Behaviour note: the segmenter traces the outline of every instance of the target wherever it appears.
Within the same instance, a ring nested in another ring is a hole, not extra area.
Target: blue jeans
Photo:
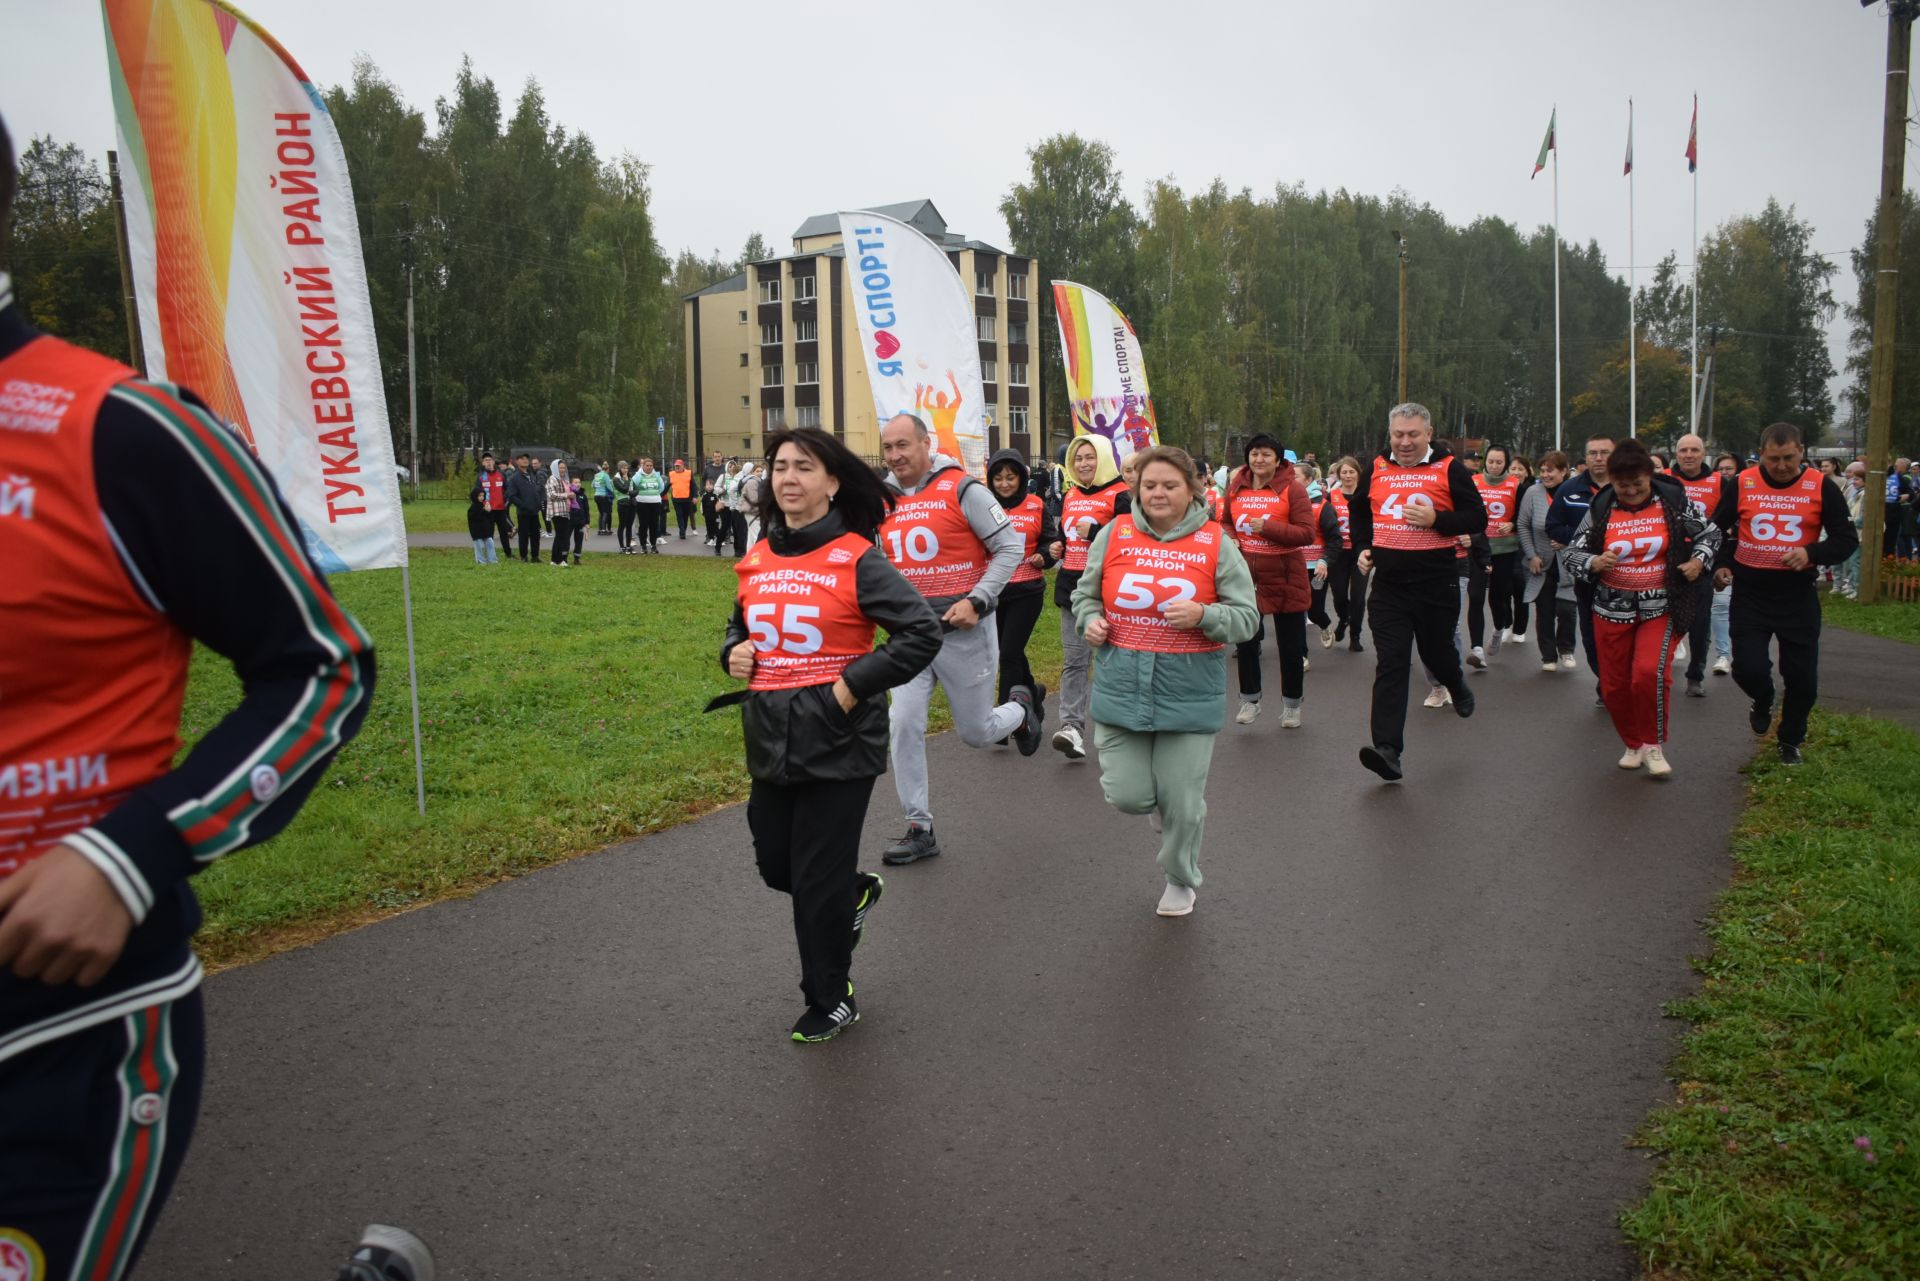
[[[488,564],[497,563],[494,543],[491,537],[472,539],[476,564]]]
[[[1711,611],[1712,619],[1713,644],[1718,655],[1731,659],[1732,652],[1730,634],[1730,613],[1733,589],[1715,590]]]

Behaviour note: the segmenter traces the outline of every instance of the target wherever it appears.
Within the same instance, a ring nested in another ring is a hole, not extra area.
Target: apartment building
[[[743,272],[683,299],[690,425],[696,452],[757,457],[765,434],[786,425],[822,427],[859,455],[879,457],[879,430],[855,317],[852,279],[846,268],[837,211],[810,217],[791,234],[793,253],[749,264]],[[1041,426],[1038,323],[1041,280],[1038,263],[950,231],[930,199],[872,208],[910,225],[942,247],[972,296],[981,359],[990,448],[1013,447],[1031,457]]]

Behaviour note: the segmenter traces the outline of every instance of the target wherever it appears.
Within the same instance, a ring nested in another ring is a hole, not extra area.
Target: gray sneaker
[[[897,866],[909,864],[939,855],[941,851],[932,829],[910,826],[904,836],[888,846],[883,853],[882,862],[888,865]]]

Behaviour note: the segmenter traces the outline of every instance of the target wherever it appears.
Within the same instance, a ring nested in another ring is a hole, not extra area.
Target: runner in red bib
[[[1045,688],[1035,680],[1025,651],[1046,601],[1045,570],[1053,563],[1046,550],[1059,541],[1059,534],[1040,495],[1029,492],[1029,469],[1018,451],[1006,448],[989,459],[988,484],[1021,540],[1021,559],[1002,593],[994,615],[1000,652],[999,702],[1010,702],[1014,688],[1032,688],[1037,712],[1044,718]]]
[[[1351,456],[1342,456],[1330,469],[1331,494],[1329,504],[1334,510],[1339,533],[1338,545],[1329,548],[1332,553],[1328,589],[1332,598],[1336,615],[1335,641],[1345,640],[1350,652],[1364,652],[1361,636],[1365,618],[1367,578],[1359,569],[1352,538],[1350,496],[1358,486],[1361,470],[1359,462]]]
[[[1314,482],[1309,484],[1308,489],[1315,540],[1302,551],[1310,576],[1311,597],[1306,619],[1319,630],[1323,648],[1331,648],[1337,637],[1334,619],[1327,613],[1327,600],[1333,558],[1341,551],[1341,528],[1331,491]]]
[[[1687,433],[1676,442],[1674,465],[1666,474],[1680,483],[1690,504],[1697,512],[1710,519],[1718,510],[1725,491],[1731,487],[1728,479],[1708,464],[1704,442],[1700,436]],[[1704,575],[1692,588],[1697,598],[1691,627],[1681,641],[1679,661],[1685,661],[1686,694],[1690,697],[1705,697],[1704,681],[1712,635],[1712,605],[1715,592],[1711,575]],[[1724,673],[1730,670],[1730,655],[1722,655],[1715,668]]]
[[[1226,710],[1225,646],[1250,638],[1257,624],[1257,601],[1248,567],[1207,513],[1192,461],[1184,450],[1158,445],[1141,454],[1134,513],[1120,516],[1097,536],[1073,599],[1074,614],[1088,642],[1098,650],[1091,704],[1106,800],[1123,814],[1149,815],[1161,838],[1158,862],[1166,881],[1157,910],[1164,917],[1191,913],[1201,878],[1197,863],[1207,809],[1204,792],[1214,744]]]
[[[1071,760],[1084,759],[1089,696],[1090,651],[1074,621],[1070,600],[1086,564],[1087,552],[1096,533],[1131,508],[1131,493],[1118,476],[1103,482],[1097,481],[1102,447],[1091,436],[1079,436],[1067,447],[1066,468],[1069,479],[1061,505],[1060,538],[1050,550],[1059,567],[1055,575],[1054,600],[1060,611],[1062,659],[1059,696],[1059,727],[1051,739],[1052,747]]]
[[[1487,512],[1487,559],[1483,565],[1477,557],[1470,569],[1468,624],[1469,661],[1476,667],[1483,667],[1516,632],[1515,603],[1518,580],[1518,542],[1515,527],[1518,512],[1521,477],[1509,470],[1510,454],[1504,446],[1493,443],[1484,450],[1484,472],[1474,474],[1475,484]],[[1493,631],[1486,631],[1486,616],[1490,610]]]
[[[885,769],[888,742],[886,694],[926,668],[939,649],[939,624],[929,603],[877,551],[872,539],[890,504],[887,493],[868,467],[830,436],[813,427],[779,432],[768,438],[768,471],[759,511],[763,535],[736,566],[739,592],[720,655],[724,669],[747,682],[747,692],[716,699],[710,707],[740,702],[751,790],[746,813],[760,873],[767,886],[791,897],[806,1008],[789,1033],[795,1041],[824,1042],[859,1019],[848,971],[868,913],[885,888],[879,876],[857,870],[861,834],[875,778]],[[876,627],[887,630],[888,640],[875,650]]]
[[[1296,728],[1301,725],[1306,655],[1306,617],[1312,601],[1309,574],[1303,550],[1316,536],[1306,487],[1275,437],[1259,432],[1246,443],[1246,464],[1230,477],[1227,493],[1228,529],[1246,559],[1255,583],[1262,620],[1256,633],[1236,650],[1241,702],[1235,718],[1239,725],[1251,724],[1260,712],[1263,688],[1260,659],[1266,616],[1272,615],[1279,657],[1283,701],[1282,728]]]

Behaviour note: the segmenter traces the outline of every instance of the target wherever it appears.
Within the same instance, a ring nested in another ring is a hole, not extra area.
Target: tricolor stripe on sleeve
[[[358,660],[372,650],[371,640],[357,622],[338,605],[313,568],[257,462],[231,432],[179,398],[173,387],[130,381],[115,388],[110,396],[140,411],[157,426],[169,432],[208,479],[250,537],[296,607],[310,637],[332,660],[317,668],[292,711],[207,794],[176,806],[168,815],[199,861],[207,861],[246,844],[252,822],[284,788],[326,758],[342,742],[342,727],[369,694]],[[255,796],[250,780],[260,766],[272,767],[281,783],[264,801]]]

